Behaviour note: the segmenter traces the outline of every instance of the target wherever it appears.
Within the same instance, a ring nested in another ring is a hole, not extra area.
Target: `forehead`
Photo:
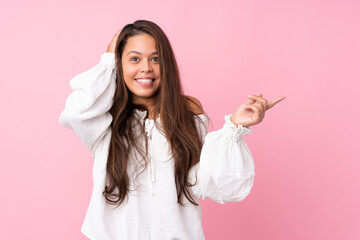
[[[133,51],[138,52],[142,54],[150,54],[157,50],[156,48],[156,44],[155,39],[151,36],[147,34],[139,34],[141,35],[136,35],[129,38],[125,46],[123,54],[127,55],[130,51]]]

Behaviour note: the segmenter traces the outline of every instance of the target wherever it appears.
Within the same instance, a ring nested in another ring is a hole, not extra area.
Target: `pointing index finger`
[[[274,105],[285,99],[285,96],[280,97],[276,98],[269,102],[268,103],[268,109],[272,108]]]

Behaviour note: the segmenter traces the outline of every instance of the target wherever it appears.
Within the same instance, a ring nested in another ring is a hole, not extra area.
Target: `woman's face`
[[[139,34],[141,35],[136,35],[128,39],[122,54],[122,61],[123,75],[126,85],[133,95],[133,103],[138,104],[146,104],[152,103],[155,99],[155,95],[160,85],[160,66],[159,57],[156,49],[155,40],[153,37],[147,34]]]

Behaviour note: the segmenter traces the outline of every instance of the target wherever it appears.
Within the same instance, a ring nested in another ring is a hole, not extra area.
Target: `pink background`
[[[322,1],[318,0],[196,1],[64,1],[35,1],[2,1],[0,7],[1,41],[1,79],[0,98],[1,110],[0,227],[0,239],[88,239],[79,232],[90,200],[92,185],[92,159],[90,153],[73,132],[59,125],[58,119],[70,90],[69,79],[97,64],[113,34],[127,24],[139,19],[152,20],[162,27],[170,39],[178,61],[186,93],[198,98],[213,121],[213,130],[223,126],[223,117],[247,99],[248,94],[263,93],[268,100],[285,95],[286,99],[267,112],[263,122],[253,127],[253,134],[245,137],[255,159],[256,177],[251,194],[241,203],[216,204],[210,200],[203,201],[203,223],[206,239],[360,239],[359,119],[360,61],[360,2],[354,0]]]

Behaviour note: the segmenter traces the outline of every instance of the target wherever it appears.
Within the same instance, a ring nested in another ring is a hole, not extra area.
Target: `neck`
[[[139,98],[135,96],[133,96],[133,102],[134,104],[143,106],[147,111],[148,113],[148,118],[151,119],[155,119],[154,115],[153,117],[155,106],[155,96],[148,98]]]

